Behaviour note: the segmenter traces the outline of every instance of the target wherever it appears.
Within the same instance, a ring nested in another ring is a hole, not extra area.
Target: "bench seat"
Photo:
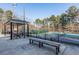
[[[42,47],[43,45],[44,44],[56,47],[56,54],[58,54],[60,45],[60,43],[55,42],[47,40],[45,40],[37,38],[30,38],[29,40],[30,44],[34,42],[34,41],[39,42],[39,47]]]

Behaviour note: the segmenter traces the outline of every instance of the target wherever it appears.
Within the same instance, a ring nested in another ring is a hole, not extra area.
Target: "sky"
[[[34,22],[35,19],[40,18],[42,19],[48,17],[52,15],[59,15],[63,13],[71,6],[77,6],[79,9],[79,4],[77,3],[29,3],[23,4],[25,3],[19,3],[15,5],[17,6],[13,7],[11,3],[10,4],[8,3],[0,3],[0,8],[3,8],[5,12],[7,10],[12,10],[16,16],[17,16],[22,19],[23,19],[24,12],[23,11],[25,7],[25,12],[26,20],[30,22]]]

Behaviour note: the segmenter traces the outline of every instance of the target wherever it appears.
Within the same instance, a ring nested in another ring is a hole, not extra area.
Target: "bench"
[[[44,44],[56,47],[56,53],[58,56],[60,45],[60,43],[55,42],[47,40],[40,39],[36,38],[31,38],[30,37],[29,42],[31,45],[34,41],[39,43],[39,48],[44,46],[42,45]]]

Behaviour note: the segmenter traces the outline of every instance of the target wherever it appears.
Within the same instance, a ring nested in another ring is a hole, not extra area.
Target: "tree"
[[[5,13],[8,21],[9,20],[12,19],[13,13],[11,10],[7,10]]]
[[[44,29],[49,31],[50,29],[50,20],[47,16],[47,18],[44,18],[43,21],[43,26],[46,28]]]
[[[2,21],[2,17],[4,12],[2,8],[0,8],[0,21]]]
[[[40,19],[36,19],[34,23],[37,25],[41,24],[40,23]]]
[[[60,22],[60,23],[62,27],[63,32],[64,32],[65,26],[71,21],[68,19],[68,15],[64,13],[62,15],[61,13]]]
[[[55,28],[55,23],[54,25],[55,20],[55,16],[53,15],[52,14],[49,18],[50,23],[50,27],[54,30]]]
[[[34,23],[38,26],[40,26],[44,25],[44,20],[42,20],[38,18],[39,19],[36,19]]]
[[[2,23],[3,24],[3,16],[4,12],[2,8],[0,8],[0,20]],[[2,25],[2,29],[1,31],[3,34],[3,27]]]
[[[57,14],[56,19],[55,25],[56,29],[59,29],[60,21],[60,16],[58,15]]]
[[[55,16],[53,14],[50,18],[51,25],[50,23],[50,25],[54,26],[55,31],[58,31],[58,26],[60,21],[60,17],[59,16]],[[53,28],[53,27],[52,26],[52,28]]]
[[[72,22],[76,21],[74,19],[77,15],[77,10],[78,10],[76,6],[72,6],[68,8],[70,9],[67,10],[68,17],[71,17],[71,22]]]
[[[49,18],[44,18],[43,21],[44,25],[47,26],[48,26],[49,21],[50,22]]]

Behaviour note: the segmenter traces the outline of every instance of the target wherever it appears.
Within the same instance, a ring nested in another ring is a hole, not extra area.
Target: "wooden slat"
[[[32,40],[38,41],[43,43],[46,44],[55,46],[59,46],[61,44],[56,42],[46,40],[35,38],[29,38]]]

